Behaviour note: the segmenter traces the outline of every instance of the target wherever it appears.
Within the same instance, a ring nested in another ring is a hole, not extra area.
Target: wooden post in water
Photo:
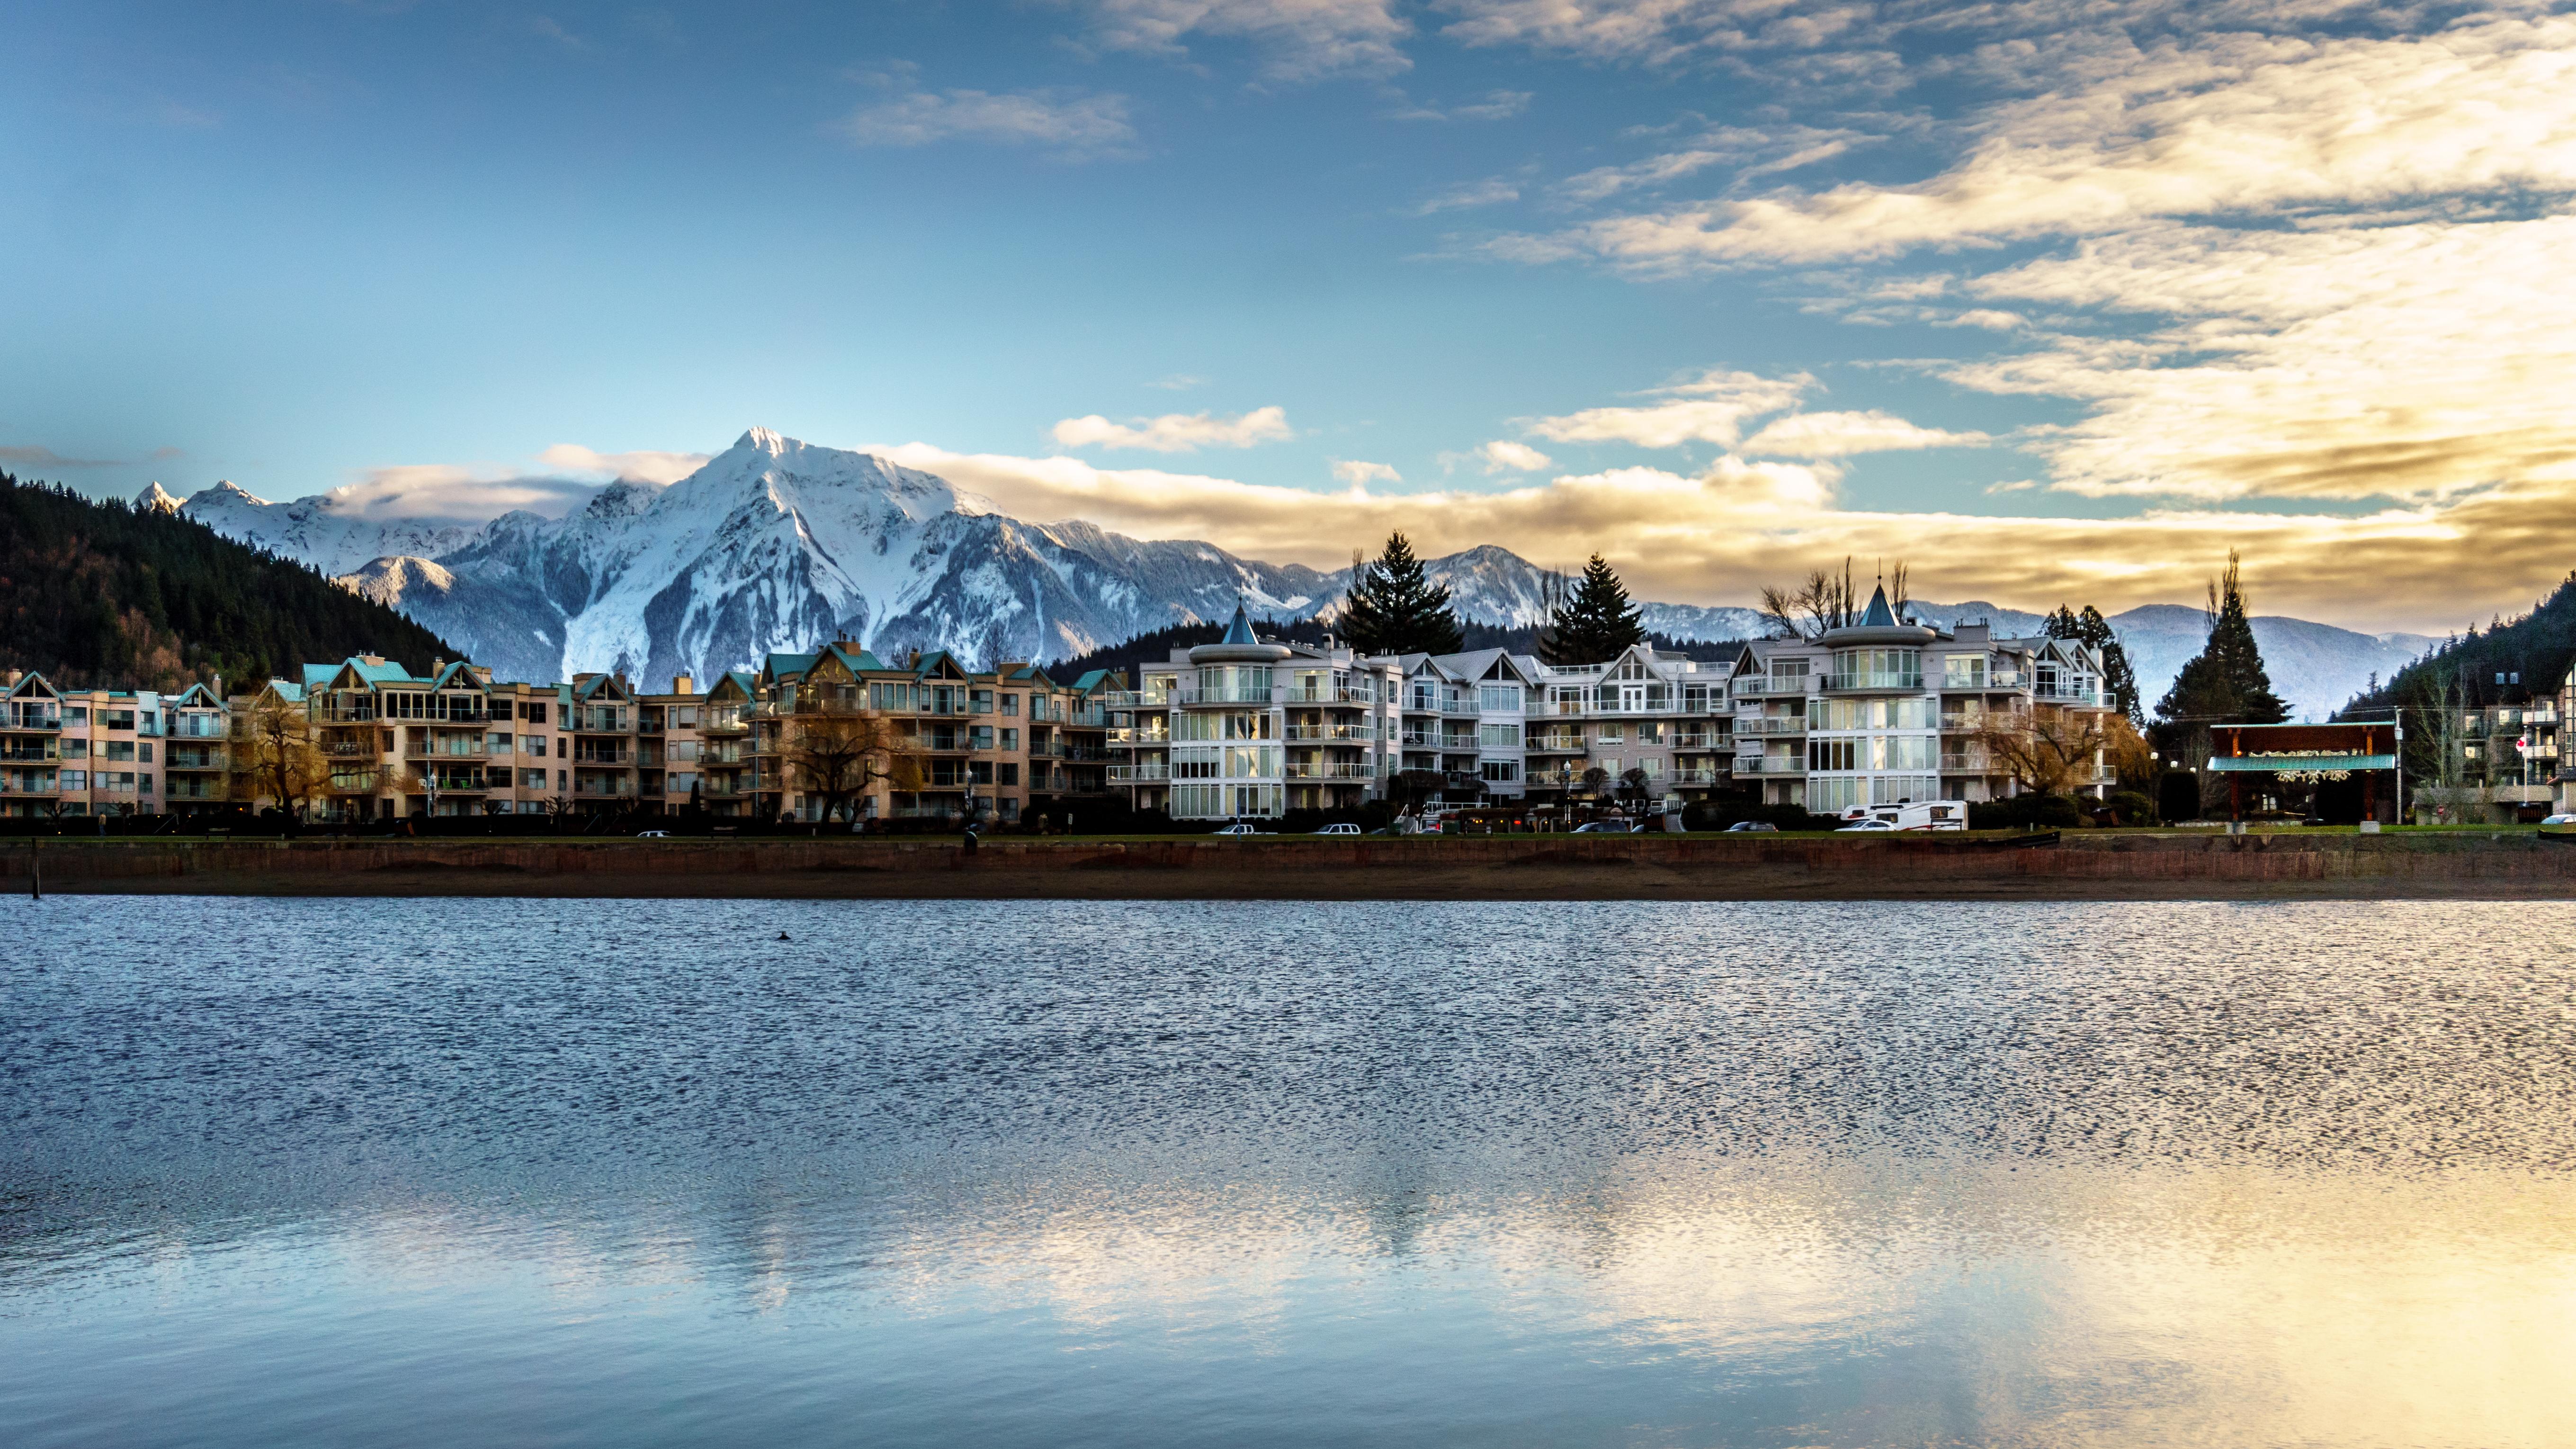
[[[39,837],[31,830],[30,839],[31,886],[32,900],[41,901],[41,865],[39,849]]]

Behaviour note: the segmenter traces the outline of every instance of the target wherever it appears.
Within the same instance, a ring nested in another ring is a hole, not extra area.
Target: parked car
[[[669,839],[669,831],[660,829],[651,829],[639,832],[636,838],[641,839]]]
[[[1762,832],[1776,832],[1778,827],[1770,822],[1746,820],[1737,822],[1725,828],[1727,833]]]
[[[1324,826],[1312,833],[1319,836],[1357,836],[1363,833],[1355,823],[1333,823]]]
[[[2544,827],[2576,827],[2576,813],[2555,813],[2545,817],[2538,823]]]
[[[1263,831],[1248,823],[1237,823],[1221,828],[1213,833],[1218,837],[1248,837],[1272,834],[1276,832]]]
[[[1904,828],[1889,821],[1874,818],[1862,820],[1856,823],[1840,827],[1835,833],[1872,832],[1899,832]]]
[[[1632,833],[1632,829],[1627,822],[1619,820],[1596,820],[1577,827],[1572,833],[1614,833],[1621,834]]]

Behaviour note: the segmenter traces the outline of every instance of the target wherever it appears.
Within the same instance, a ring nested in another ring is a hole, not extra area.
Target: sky
[[[2441,632],[2526,608],[2576,564],[2576,5],[2420,6],[2277,0],[1779,4],[1764,0],[1115,0],[723,6],[364,0],[225,6],[5,1],[13,70],[0,110],[0,469],[106,496],[232,480],[270,499],[340,490],[343,507],[425,518],[561,511],[615,476],[670,482],[753,426],[930,468],[1029,520],[1064,518],[1330,568],[1402,527],[1427,554],[1495,542],[1552,567],[1604,553],[1642,598],[1738,605],[1820,563],[1909,564],[1918,596],[2017,605],[2191,603],[2235,548],[2255,607],[2366,629]]]

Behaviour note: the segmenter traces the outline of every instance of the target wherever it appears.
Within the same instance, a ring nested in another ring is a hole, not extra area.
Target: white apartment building
[[[1896,619],[1881,589],[1858,624],[1825,632],[1819,640],[1776,640],[1749,644],[1734,665],[1734,778],[1760,787],[1762,801],[1832,814],[1853,805],[1941,799],[1988,800],[2009,797],[2018,787],[1975,742],[1995,720],[2042,710],[2106,713],[2115,706],[2103,695],[2103,662],[2097,650],[2073,640],[1995,637],[1983,622],[1946,629]],[[2112,780],[2101,760],[2080,787],[2099,797]]]
[[[1215,644],[1174,650],[1166,662],[1141,666],[1138,690],[1101,695],[1109,714],[1108,744],[1116,763],[1109,770],[1111,787],[1127,789],[1136,809],[1161,809],[1178,819],[1274,817],[1294,808],[1347,809],[1380,792],[1399,761],[1397,696],[1403,675],[1396,661],[1361,657],[1345,646],[1316,647],[1260,641],[1239,605],[1225,635]]]

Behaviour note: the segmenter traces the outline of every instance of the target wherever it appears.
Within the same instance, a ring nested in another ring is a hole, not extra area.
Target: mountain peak
[[[755,426],[747,430],[734,446],[737,450],[746,449],[766,453],[772,456],[780,456],[788,451],[803,446],[795,440],[789,439],[767,428]]]
[[[229,480],[221,480],[191,498],[190,502],[210,498],[216,501],[240,501],[264,507],[269,506],[269,500],[258,497]]]
[[[182,505],[179,499],[165,490],[157,481],[152,481],[133,501],[137,510],[165,513],[177,513]]]

